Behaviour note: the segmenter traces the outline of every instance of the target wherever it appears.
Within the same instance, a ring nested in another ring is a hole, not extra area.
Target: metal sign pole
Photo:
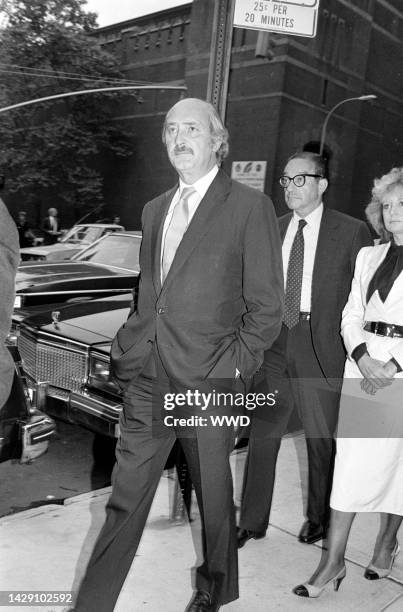
[[[234,6],[234,0],[216,0],[215,5],[212,34],[212,40],[207,91],[207,99],[215,106],[223,121],[225,121],[227,98],[229,74],[231,55]]]

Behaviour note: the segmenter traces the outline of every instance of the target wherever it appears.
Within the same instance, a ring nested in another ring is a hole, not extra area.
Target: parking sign
[[[311,37],[315,37],[316,33],[319,4],[319,0],[235,0],[234,22],[233,26],[251,29],[275,32],[280,32],[291,35]]]

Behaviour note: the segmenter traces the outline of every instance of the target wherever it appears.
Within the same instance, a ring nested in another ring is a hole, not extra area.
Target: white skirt
[[[399,373],[391,385],[380,390],[373,396],[366,394],[360,387],[362,377],[355,363],[347,362],[343,384],[337,438],[337,449],[332,491],[330,503],[332,508],[346,512],[382,512],[403,515],[403,378]]]

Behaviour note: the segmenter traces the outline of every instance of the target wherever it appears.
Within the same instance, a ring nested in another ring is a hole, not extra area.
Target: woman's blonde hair
[[[372,198],[365,210],[366,216],[370,224],[381,238],[381,242],[387,242],[391,240],[392,234],[385,227],[383,217],[382,204],[387,193],[394,187],[400,185],[403,187],[403,167],[396,167],[391,169],[388,173],[379,178],[374,180],[374,186],[372,190]]]

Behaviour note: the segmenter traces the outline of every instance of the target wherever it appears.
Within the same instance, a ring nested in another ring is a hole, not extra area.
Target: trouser
[[[276,464],[282,437],[286,431],[290,416],[295,404],[305,433],[308,457],[308,500],[306,514],[309,521],[326,527],[329,519],[329,504],[335,452],[334,434],[337,422],[340,393],[338,381],[329,382],[324,377],[317,360],[313,346],[309,321],[302,320],[290,331],[283,325],[280,335],[270,350],[266,352],[264,365],[261,378],[256,384],[256,390],[275,393],[276,403],[273,408],[263,407],[255,409],[251,426],[248,455],[244,475],[240,524],[242,528],[255,531],[264,531],[268,528],[275,478]]]
[[[162,423],[165,415],[163,404],[164,394],[172,391],[171,383],[161,369],[162,365],[157,356],[157,378],[149,374],[148,365],[136,381],[129,385],[124,394],[124,405],[120,423],[121,433],[116,452],[116,463],[112,477],[112,493],[106,509],[106,520],[96,543],[78,594],[75,610],[82,612],[112,612],[138,547],[156,489],[168,455],[178,436],[184,451],[199,505],[202,524],[203,563],[196,571],[196,587],[208,592],[215,601],[224,604],[238,598],[238,574],[235,518],[232,480],[229,457],[234,441],[233,429],[226,427],[198,427],[187,429],[185,435],[182,428],[167,427]],[[161,596],[161,610],[164,604],[164,592]]]

